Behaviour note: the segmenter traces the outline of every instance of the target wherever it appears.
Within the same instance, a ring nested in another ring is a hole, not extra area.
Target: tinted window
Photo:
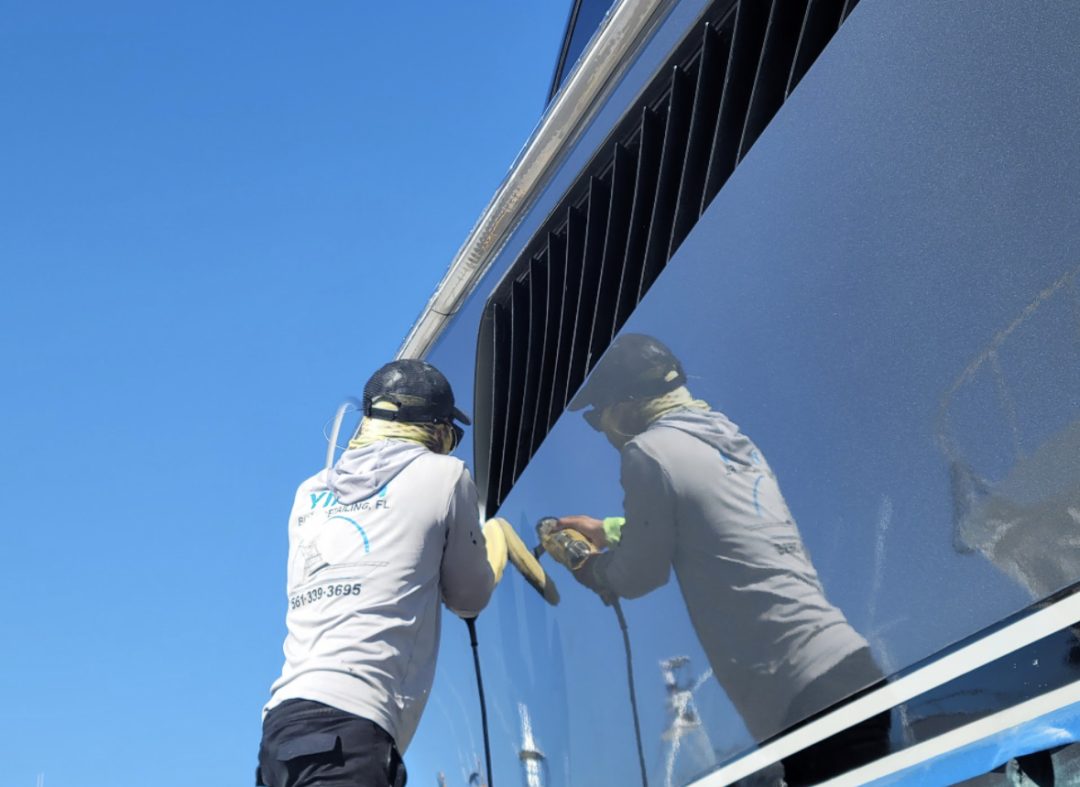
[[[872,663],[886,675],[914,663],[1080,577],[1080,554],[1065,534],[1078,525],[1080,474],[1080,216],[1075,209],[1080,178],[1080,110],[1072,99],[1080,72],[1074,50],[1080,19],[1072,6],[998,4],[973,8],[862,3],[711,205],[622,331],[659,337],[682,362],[690,393],[747,435],[742,510],[770,513],[760,523],[740,522],[776,549],[801,589],[848,644],[866,641]],[[775,590],[780,606],[760,612],[723,604],[733,586],[718,560],[738,561],[735,552],[697,548],[679,530],[667,575],[652,563],[625,576],[642,594],[623,601],[632,644],[636,692],[650,782],[686,783],[792,721],[859,688],[857,682],[835,683],[809,700],[799,696],[816,676],[799,673],[794,628],[756,626],[761,619],[784,621],[786,589]],[[497,774],[524,774],[540,753],[549,784],[633,784],[639,782],[622,638],[613,610],[544,556],[563,596],[560,606],[550,607],[510,569],[480,623]],[[567,412],[556,424],[499,510],[533,544],[535,523],[545,515],[647,513],[624,529],[712,519],[701,503],[741,458],[691,434],[700,461],[680,465],[691,449],[666,456],[661,443],[625,484],[628,461],[576,413]],[[435,697],[415,745],[432,766],[464,769],[479,750],[479,731],[458,721],[475,707],[462,627],[449,624]],[[785,670],[788,677],[748,698],[724,671],[754,659],[761,669]],[[768,592],[787,575],[744,575]],[[706,593],[709,560],[717,561],[713,612]],[[908,734],[894,718],[892,736]]]
[[[548,100],[552,98],[569,75],[585,47],[613,4],[613,0],[576,0],[572,3],[566,30],[554,73]]]

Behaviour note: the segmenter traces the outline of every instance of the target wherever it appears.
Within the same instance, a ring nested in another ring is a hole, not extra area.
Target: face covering
[[[706,402],[694,399],[686,387],[682,386],[660,396],[648,399],[634,400],[616,403],[599,409],[593,408],[584,414],[586,421],[596,430],[602,432],[613,446],[620,450],[630,439],[642,432],[653,422],[669,412],[683,408],[707,410],[709,406]]]
[[[451,423],[435,423],[401,422],[377,418],[365,417],[362,421],[357,433],[349,443],[349,449],[359,448],[383,439],[395,439],[411,441],[427,447],[431,451],[442,454],[449,454],[457,445],[463,435],[463,429]],[[380,402],[374,407],[390,411],[396,410],[397,406],[387,402]]]

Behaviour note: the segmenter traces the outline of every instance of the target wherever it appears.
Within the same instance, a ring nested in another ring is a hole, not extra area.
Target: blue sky
[[[6,503],[4,562],[0,590],[7,611],[0,662],[0,745],[4,787],[34,786],[42,773],[48,787],[251,783],[261,705],[281,663],[286,518],[295,485],[320,464],[325,444],[320,430],[341,397],[358,391],[370,370],[390,358],[541,114],[568,4],[277,3],[105,2],[0,3],[0,319],[4,384],[0,389],[0,478]]]

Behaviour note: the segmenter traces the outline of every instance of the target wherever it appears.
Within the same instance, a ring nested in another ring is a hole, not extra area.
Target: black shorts
[[[405,787],[406,770],[391,735],[374,722],[314,701],[298,699],[284,702],[270,711],[264,719],[256,783],[268,787],[305,787],[317,784],[321,787]]]

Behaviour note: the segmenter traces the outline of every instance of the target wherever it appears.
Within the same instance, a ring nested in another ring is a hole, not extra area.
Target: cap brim
[[[567,406],[567,410],[572,411],[578,411],[593,404],[591,377],[571,400]]]
[[[471,425],[471,421],[459,408],[453,407],[453,415],[454,419],[462,423],[467,426]]]

